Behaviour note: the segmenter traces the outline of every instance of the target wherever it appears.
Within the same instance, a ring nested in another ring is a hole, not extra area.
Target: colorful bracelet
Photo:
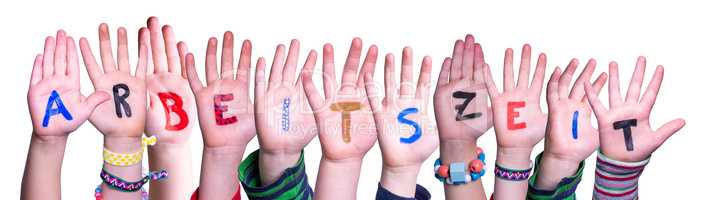
[[[144,147],[149,146],[155,145],[157,140],[155,136],[149,137],[143,137],[141,145],[143,147],[137,152],[124,154],[113,152],[105,148],[103,150],[103,158],[104,162],[114,166],[129,166],[141,163],[143,157]]]
[[[149,173],[140,180],[135,182],[129,182],[111,174],[103,168],[100,174],[100,176],[104,184],[113,189],[124,192],[135,192],[139,190],[150,180],[154,181],[163,179],[167,178],[168,174],[167,171],[163,170]]]
[[[485,173],[485,155],[482,149],[478,147],[476,152],[477,158],[471,161],[467,167],[464,162],[451,163],[447,166],[442,164],[440,158],[434,162],[434,169],[435,177],[442,182],[446,184],[457,185],[464,184],[476,181],[480,179]]]
[[[533,166],[531,162],[529,169],[513,169],[507,168],[500,166],[496,163],[495,166],[494,172],[496,177],[504,180],[515,181],[522,181],[527,180],[530,176]]]
[[[102,192],[102,188],[101,190],[100,185],[98,185],[95,190],[95,195],[94,193],[95,199],[96,200],[103,200]],[[140,189],[141,193],[141,199],[143,200],[147,200],[149,199],[148,192],[143,188]]]

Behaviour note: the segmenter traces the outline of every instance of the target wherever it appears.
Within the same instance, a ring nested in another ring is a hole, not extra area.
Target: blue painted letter
[[[574,139],[578,139],[578,117],[579,113],[580,112],[576,111],[573,113],[572,128],[572,135]]]
[[[48,100],[45,113],[42,124],[43,127],[47,127],[49,123],[49,120],[51,116],[56,115],[60,113],[67,120],[72,120],[73,118],[66,108],[65,107],[58,93],[54,90],[53,90]],[[54,110],[53,106],[54,102],[56,104],[56,108]]]
[[[406,119],[405,116],[410,114],[417,113],[419,109],[415,108],[407,108],[403,110],[398,114],[397,119],[400,123],[406,124],[412,126],[415,130],[414,129],[414,134],[407,138],[400,138],[400,142],[403,143],[413,143],[420,138],[422,134],[421,130],[419,126],[416,122]]]

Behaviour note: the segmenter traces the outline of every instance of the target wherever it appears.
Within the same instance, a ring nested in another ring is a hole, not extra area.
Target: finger
[[[203,85],[198,76],[195,63],[194,56],[191,52],[186,55],[186,66],[187,79],[191,88],[193,92],[194,93],[198,93],[203,87]]]
[[[241,81],[244,83],[248,83],[250,78],[251,59],[252,49],[252,45],[250,41],[248,40],[244,40],[244,41],[241,48],[240,56],[238,66],[238,68],[236,72],[236,80]]]
[[[378,51],[377,46],[373,45],[371,45],[366,55],[359,73],[360,75],[356,83],[358,87],[362,88],[365,82],[363,79],[364,79],[364,74],[369,72],[370,76],[374,76],[375,66],[377,61]]]
[[[177,43],[173,29],[170,25],[164,25],[162,29],[165,45],[166,54],[168,67],[169,72],[176,74],[181,74],[182,69],[180,65],[180,57],[178,56]]]
[[[425,56],[422,61],[418,82],[416,90],[416,98],[419,99],[427,98],[429,90],[430,86],[430,80],[432,64],[432,61],[430,56]]]
[[[221,75],[220,75],[222,79],[233,79],[234,77],[233,65],[234,61],[234,52],[233,47],[234,49],[233,33],[229,31],[225,31],[223,38],[223,46],[221,56]],[[243,54],[243,50],[242,48],[242,52]]]
[[[115,63],[114,58],[112,52],[110,35],[108,26],[103,22],[99,27],[98,34],[99,32],[99,48],[102,65],[105,73],[109,73],[115,71]]]
[[[379,93],[377,90],[378,86],[374,83],[373,79],[370,73],[367,73],[363,74],[363,80],[365,81],[364,86],[365,91],[367,95],[368,101],[373,112],[374,113],[380,113],[382,106],[381,102],[380,101]]]
[[[664,67],[660,65],[656,69],[652,78],[641,100],[641,103],[649,109],[647,110],[651,110],[654,105],[663,80],[664,74]]]
[[[657,140],[658,146],[660,145],[675,133],[685,126],[686,123],[684,119],[679,118],[666,123],[656,131],[655,135],[657,136]]]
[[[56,42],[56,46],[54,58],[54,70],[53,74],[57,76],[65,76],[66,72],[66,66],[67,62],[66,57],[67,53],[66,42],[66,35],[65,31],[61,30],[59,30],[57,34]]]
[[[499,93],[499,92],[494,82],[492,75],[491,70],[488,64],[485,63],[484,67],[484,75],[485,81],[490,99],[494,99]]]
[[[276,49],[275,54],[273,59],[272,68],[271,67],[268,83],[268,90],[273,89],[271,88],[276,88],[279,86],[282,79],[283,67],[283,63],[285,52],[285,46],[281,44],[279,44]]]
[[[439,74],[438,81],[438,86],[442,86],[447,84],[449,83],[451,64],[451,58],[449,57],[445,57],[443,63],[441,67],[441,70]]]
[[[188,52],[188,49],[186,43],[182,41],[181,41],[177,43],[178,56],[181,58],[179,58],[180,62],[180,66],[182,66],[181,72],[181,76],[186,79],[187,79],[186,66],[186,56]]]
[[[167,68],[167,64],[165,60],[164,53],[165,49],[164,44],[163,37],[158,19],[155,17],[150,17],[147,21],[147,25],[150,33],[149,40],[151,44],[152,58],[153,59],[154,73],[165,72]]]
[[[610,76],[609,87],[609,107],[612,109],[616,107],[617,107],[623,103],[621,97],[619,86],[619,79],[618,66],[616,62],[611,62],[609,65],[609,72]]]
[[[637,103],[639,99],[640,95],[640,92],[642,84],[644,77],[646,65],[646,61],[645,57],[641,56],[639,57],[638,57],[635,69],[629,85],[626,97],[626,102],[633,102]]]
[[[66,69],[62,74],[69,77],[69,79],[70,79],[76,83],[79,84],[80,80],[79,78],[80,72],[79,60],[77,50],[74,39],[71,37],[67,37],[66,39],[67,61],[67,65]]]
[[[413,55],[413,50],[409,47],[404,47],[402,54],[402,58],[401,65],[399,89],[400,93],[400,98],[413,98],[415,89],[413,85],[413,59],[412,61]]]
[[[89,45],[89,43],[86,38],[82,38],[79,40],[79,44],[83,60],[85,64],[88,75],[90,79],[93,84],[93,86],[96,86],[96,84],[102,74],[102,71],[98,65],[95,59],[91,49]]]
[[[605,114],[607,110],[599,99],[596,90],[595,92],[591,84],[592,83],[585,83],[584,86],[587,99],[591,105],[592,108],[597,118],[602,118],[604,114]]]
[[[296,68],[298,64],[300,44],[299,45],[299,40],[295,39],[294,39],[290,42],[290,46],[288,52],[287,57],[285,60],[285,62],[282,74],[282,83],[285,85],[290,86],[295,83],[294,82],[295,78]]]
[[[266,86],[265,79],[265,62],[264,58],[260,57],[257,61],[256,66],[254,90],[254,97],[256,100],[260,100],[265,93],[266,89],[265,84]]]
[[[122,71],[123,72],[130,73],[130,69],[128,51],[128,41],[126,29],[123,27],[119,27],[118,30],[118,38],[117,56],[118,70]]]
[[[42,80],[42,74],[43,56],[40,54],[38,54],[35,58],[31,74],[30,82],[30,86],[36,85],[38,83]]]
[[[306,59],[302,69],[295,84],[295,88],[299,88],[303,74],[307,73],[311,75],[312,73],[313,75],[313,71],[316,64],[317,58],[317,52],[314,50],[310,50],[310,51]]]
[[[136,68],[135,76],[140,79],[145,79],[148,62],[150,59],[149,53],[149,49],[147,45],[143,43],[141,43],[138,50],[139,54],[138,60]]]
[[[452,53],[451,64],[450,77],[450,81],[455,81],[460,79],[462,75],[462,64],[464,48],[465,43],[461,40],[457,40],[454,45],[453,54]]]
[[[533,76],[533,80],[531,83],[530,89],[534,91],[537,95],[539,97],[541,96],[545,74],[546,66],[547,62],[547,58],[545,54],[541,53],[538,58],[534,75]]]
[[[313,111],[321,110],[322,109],[324,104],[323,100],[320,96],[313,83],[311,71],[303,71],[302,76],[302,85],[306,96]],[[313,65],[309,67],[313,70]]]
[[[549,80],[547,86],[546,97],[549,104],[554,102],[560,99],[560,95],[558,90],[559,88],[559,83],[561,76],[561,72],[562,74],[560,67],[556,67]]]
[[[483,49],[479,43],[474,44],[474,70],[472,79],[475,83],[480,84],[484,83],[484,72],[483,74],[485,64],[484,59]]]
[[[104,102],[105,102],[110,99],[110,95],[106,92],[102,91],[96,91],[88,96],[82,103],[81,107],[84,108],[86,113],[90,114],[94,111],[97,106]]]
[[[475,63],[474,64],[475,59],[474,57],[476,48],[475,39],[473,36],[468,34],[465,39],[464,49],[463,53],[462,70],[462,78],[465,78],[469,80],[472,80]]]
[[[55,47],[56,49],[55,39],[50,36],[45,39],[44,51],[43,55],[43,78],[48,78],[52,76],[53,76],[54,70],[54,61]]]
[[[513,49],[509,48],[505,51],[504,61],[503,78],[504,78],[503,83],[503,88],[504,92],[513,90],[514,86],[513,64]]]
[[[519,75],[517,84],[516,88],[527,88],[529,80],[528,79],[530,72],[531,47],[529,44],[525,44],[522,49],[521,62],[520,61]]]
[[[207,49],[206,50],[206,54],[205,67],[207,84],[208,86],[212,84],[217,80],[219,79],[219,75],[217,67],[217,45],[218,41],[215,37],[211,37],[208,41]]]
[[[323,47],[322,75],[323,87],[324,93],[327,100],[334,94],[337,87],[336,84],[335,70],[334,57],[334,53],[333,46],[327,43]]]
[[[395,97],[396,90],[397,92],[396,85],[394,63],[394,58],[393,54],[389,53],[385,56],[385,73],[384,71],[385,79],[385,95],[386,103],[389,102],[395,102],[396,98]]]
[[[572,99],[576,100],[583,99],[584,97],[584,84],[585,82],[589,82],[595,70],[596,66],[596,62],[594,59],[590,59],[585,66],[585,67],[576,80],[569,94],[569,98]],[[595,81],[594,86],[596,86],[596,82]]]
[[[592,84],[594,94],[598,97],[598,94],[599,96],[601,90],[606,82],[608,77],[606,73],[601,73],[594,82],[593,85]],[[580,96],[580,101],[582,101],[588,103],[586,96],[582,96],[581,98]],[[584,90],[584,86],[582,86],[582,90]],[[588,82],[590,81],[585,81]],[[586,84],[588,83],[583,83]]]
[[[559,81],[558,85],[558,89],[559,97],[563,98],[567,98],[568,94],[569,86],[576,70],[578,66],[578,59],[572,59],[569,63]]]
[[[353,84],[356,80],[356,74],[358,73],[358,69],[362,48],[362,40],[359,38],[353,38],[351,45],[346,61],[344,65],[344,69],[342,75],[341,90],[346,90],[354,88],[356,86]]]

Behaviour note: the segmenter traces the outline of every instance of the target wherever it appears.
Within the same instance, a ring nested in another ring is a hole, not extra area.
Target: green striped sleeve
[[[260,177],[258,162],[259,150],[256,150],[244,159],[239,166],[239,179],[244,190],[249,199],[282,199],[284,200],[288,199],[311,200],[313,196],[313,192],[308,182],[307,176],[305,172],[304,154],[302,153],[295,166],[286,169],[277,181],[271,184],[263,187]]]
[[[585,163],[584,161],[580,162],[578,168],[576,172],[573,176],[565,177],[559,182],[556,189],[552,191],[540,190],[535,187],[535,182],[539,173],[539,163],[542,157],[542,152],[536,158],[535,165],[535,169],[532,176],[529,179],[529,184],[527,196],[527,199],[532,200],[573,200],[577,198],[575,194],[577,187],[581,180]]]

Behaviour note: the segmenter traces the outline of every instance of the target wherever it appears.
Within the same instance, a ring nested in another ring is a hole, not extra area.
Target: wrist
[[[32,134],[31,141],[37,143],[37,144],[48,145],[65,145],[67,141],[68,137],[68,135],[67,134],[63,135],[53,135],[45,136],[37,135],[35,131]]]
[[[141,150],[142,146],[142,140],[141,136],[104,136],[103,147],[113,152],[122,153],[131,153],[136,152]]]
[[[414,197],[415,193],[417,177],[420,169],[420,164],[416,165],[394,167],[383,164],[381,177],[380,184],[386,189],[394,194],[404,197]]]
[[[531,167],[531,161],[530,156],[533,148],[509,148],[497,147],[497,157],[496,162],[499,166],[508,168],[513,169],[526,169]]]
[[[536,188],[541,190],[552,191],[556,189],[563,178],[575,175],[579,167],[580,161],[576,161],[569,159],[563,158],[544,152],[539,162],[538,171],[538,176],[536,177],[535,186]]]
[[[448,163],[457,162],[464,162],[469,161],[475,159],[474,156],[477,149],[476,141],[456,140],[447,140],[445,141],[440,141],[440,159],[444,162]]]
[[[299,160],[301,156],[302,152],[290,152],[278,151],[274,152],[268,151],[261,149],[259,156],[259,169],[263,185],[268,185],[274,183],[283,173],[287,169],[295,166]]]

